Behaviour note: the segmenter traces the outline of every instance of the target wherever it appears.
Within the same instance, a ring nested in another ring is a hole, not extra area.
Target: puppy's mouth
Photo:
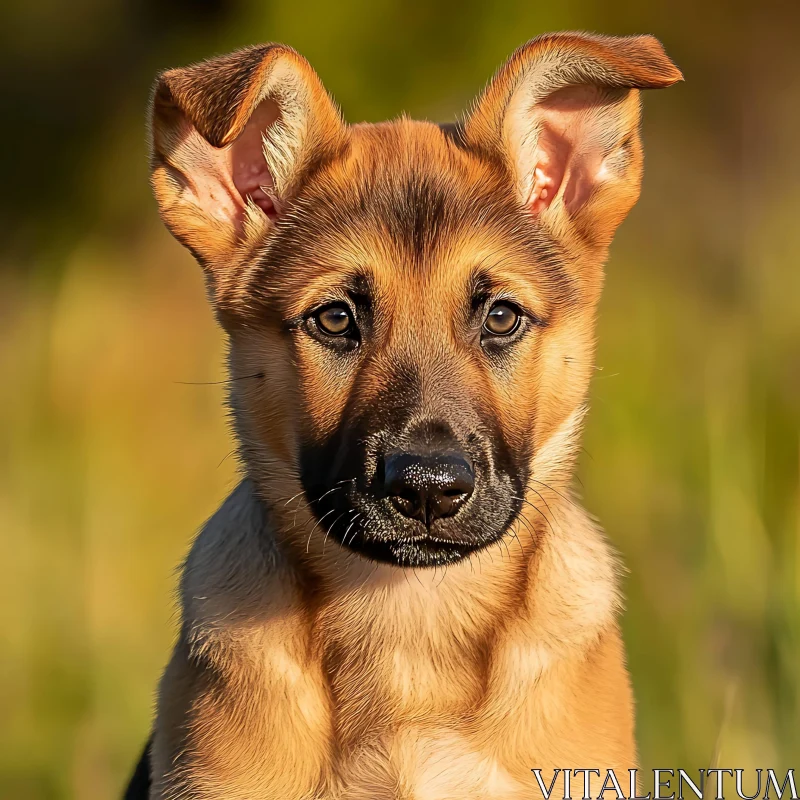
[[[424,567],[439,566],[454,563],[466,558],[491,542],[480,543],[462,542],[439,538],[427,532],[421,534],[383,540],[361,535],[346,543],[342,542],[343,546],[370,560],[402,567]]]
[[[431,524],[399,514],[391,500],[378,496],[361,494],[354,486],[343,485],[336,491],[327,490],[308,493],[314,498],[309,503],[315,518],[316,534],[332,539],[346,549],[368,560],[405,568],[436,567],[455,563],[466,559],[501,539],[511,527],[520,511],[519,504],[507,497],[490,496],[473,496],[456,518],[436,521]]]

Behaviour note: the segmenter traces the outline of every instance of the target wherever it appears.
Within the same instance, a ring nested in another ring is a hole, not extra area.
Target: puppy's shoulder
[[[294,584],[293,571],[277,539],[266,508],[259,497],[251,480],[243,479],[198,533],[183,566],[180,593],[183,621],[191,627],[204,624],[233,624],[238,620],[259,614],[265,606],[286,600]]]

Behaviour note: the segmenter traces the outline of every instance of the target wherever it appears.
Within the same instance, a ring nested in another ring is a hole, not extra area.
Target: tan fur
[[[669,85],[681,76],[652,37],[616,39],[563,33],[535,40],[519,50],[491,83],[463,125],[449,130],[413,121],[346,127],[307,62],[286,47],[266,45],[162,76],[154,92],[153,183],[165,222],[202,262],[216,312],[230,338],[231,403],[247,476],[197,537],[184,567],[181,588],[182,629],[161,684],[152,752],[152,800],[186,798],[362,800],[508,800],[538,796],[531,769],[598,768],[622,771],[636,767],[632,697],[617,618],[620,607],[616,560],[605,537],[569,493],[593,361],[593,326],[606,249],[615,229],[638,196],[641,173],[638,89]],[[488,408],[511,448],[531,449],[531,476],[522,513],[500,541],[470,558],[441,569],[403,569],[369,562],[331,540],[307,507],[299,478],[300,439],[324,437],[337,428],[347,409],[381,405],[403,365],[420,379],[420,412]],[[381,324],[375,349],[352,370],[325,360],[311,340],[288,334],[281,327],[358,269],[369,269]],[[455,335],[475,265],[548,324],[519,344],[505,373],[491,372]],[[416,238],[391,234],[391,214],[369,209],[383,199],[392,211],[409,174],[444,199],[444,211]],[[236,193],[236,145],[258,119],[276,220]],[[559,194],[525,212],[536,160],[546,165],[570,150]]]

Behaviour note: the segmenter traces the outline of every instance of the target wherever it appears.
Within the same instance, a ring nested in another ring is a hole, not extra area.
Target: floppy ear
[[[153,90],[151,130],[151,180],[163,220],[172,233],[193,252],[206,268],[227,260],[240,248],[266,229],[280,215],[304,173],[314,164],[339,150],[345,138],[345,127],[335,106],[309,64],[292,49],[281,45],[266,45],[249,48],[180,69],[169,70],[160,75]]]
[[[639,133],[640,105],[638,89],[666,87],[682,79],[682,74],[666,55],[660,43],[653,36],[607,37],[576,33],[558,33],[539,37],[522,46],[496,74],[466,120],[463,132],[468,145],[506,160],[520,201],[559,238],[578,237],[588,244],[607,248],[615,230],[638,198],[642,169],[642,151]]]

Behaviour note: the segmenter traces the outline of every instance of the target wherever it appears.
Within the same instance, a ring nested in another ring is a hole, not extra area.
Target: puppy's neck
[[[504,539],[460,562],[439,568],[411,569],[367,562],[353,554],[342,552],[315,571],[324,600],[319,607],[319,622],[335,631],[341,623],[350,639],[354,628],[421,645],[428,638],[439,647],[449,640],[465,642],[495,637],[500,629],[520,623],[529,628],[530,636],[556,654],[581,645],[612,620],[619,606],[616,556],[603,534],[569,496],[544,489],[538,493],[536,509],[530,508]]]

